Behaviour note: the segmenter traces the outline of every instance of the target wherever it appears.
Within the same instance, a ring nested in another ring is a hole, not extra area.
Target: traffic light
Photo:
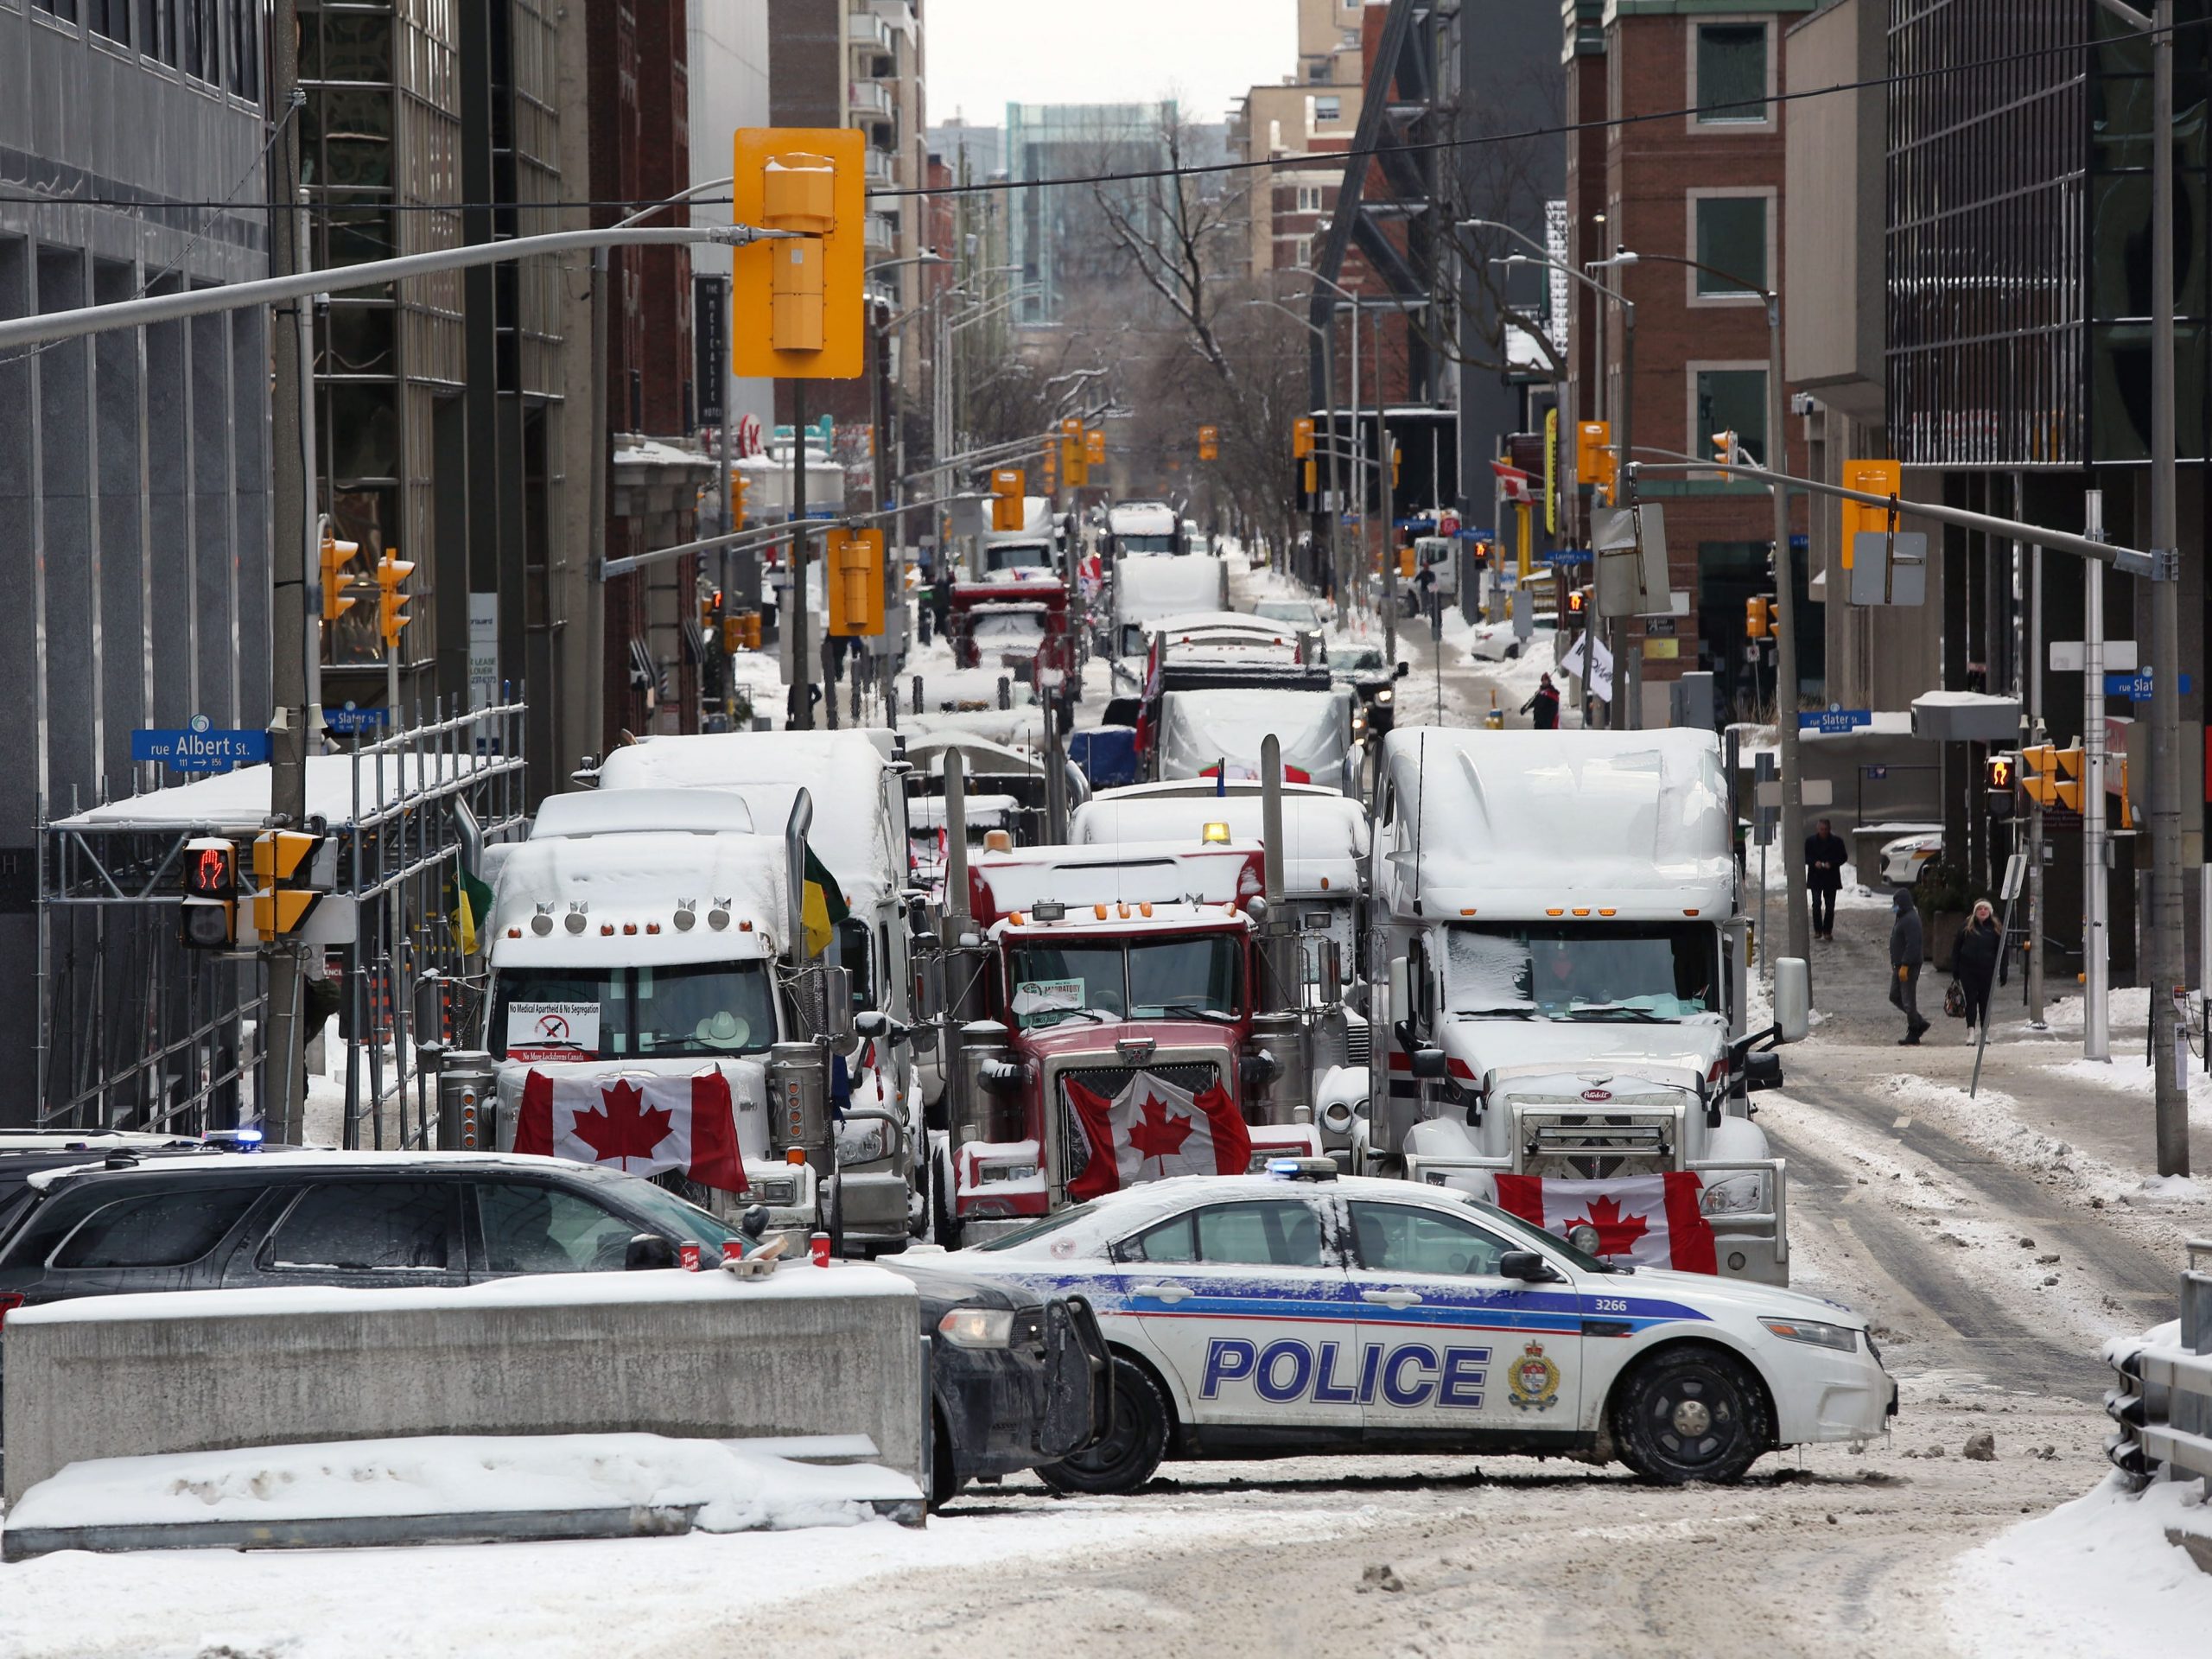
[[[337,539],[326,531],[321,541],[321,613],[325,626],[334,623],[358,601],[344,594],[351,580],[346,570],[360,550],[358,543]]]
[[[1198,456],[1201,461],[1214,461],[1218,459],[1218,428],[1210,423],[1198,427]]]
[[[731,526],[734,531],[747,527],[748,511],[749,478],[743,473],[732,469]]]
[[[1586,587],[1574,588],[1567,594],[1566,613],[1569,617],[1580,618],[1586,615],[1589,600],[1589,590]]]
[[[994,469],[991,476],[992,504],[992,530],[997,532],[1020,531],[1026,527],[1026,473],[1017,467]]]
[[[738,376],[855,379],[864,372],[865,137],[859,129],[747,128],[734,134],[732,216],[735,223],[795,232],[794,236],[757,242],[733,250],[732,365]]]
[[[297,932],[312,913],[323,893],[314,868],[329,837],[301,831],[264,830],[252,842],[251,870],[255,883],[251,900],[251,930],[260,941],[272,941]]]
[[[2008,794],[2013,791],[2018,781],[2018,756],[2012,754],[1996,754],[1989,757],[1985,762],[1985,788],[1993,792],[2003,791]]]
[[[1774,634],[1775,612],[1774,600],[1764,596],[1755,596],[1746,600],[1745,630],[1748,638],[1754,640],[1770,638]]]
[[[835,529],[825,538],[825,569],[829,613],[828,633],[837,637],[874,636],[884,632],[883,559],[885,541],[883,531]]]
[[[1106,462],[1106,444],[1104,429],[1101,428],[1088,429],[1084,435],[1084,460],[1087,467],[1102,466]]]
[[[1304,474],[1304,493],[1310,497],[1319,493],[1318,462],[1310,456],[1303,462]]]
[[[1729,466],[1750,464],[1750,458],[1735,429],[1731,429],[1711,435],[1716,461],[1723,464],[1723,478],[1730,476],[1726,469]]]
[[[1069,416],[1060,422],[1059,467],[1062,480],[1070,489],[1080,489],[1087,485],[1087,442],[1081,418]]]
[[[185,842],[185,885],[179,923],[179,943],[188,950],[226,950],[235,947],[237,926],[237,849],[231,841],[219,837],[200,837]]]
[[[1899,493],[1902,482],[1902,463],[1892,460],[1847,460],[1840,481],[1842,486],[1868,493],[1892,496]],[[1864,532],[1885,534],[1896,527],[1888,510],[1849,501],[1840,503],[1840,563],[1847,570],[1853,566],[1855,535]]]
[[[2081,810],[2083,756],[2081,747],[2061,751],[2050,744],[2027,747],[2019,753],[2019,785],[2031,799],[2047,809],[2056,807],[2075,812]]]
[[[413,619],[404,610],[410,596],[401,592],[400,588],[414,568],[414,562],[398,559],[387,549],[375,567],[375,577],[379,588],[379,632],[386,647],[397,651],[402,632]]]
[[[712,634],[720,631],[723,612],[723,597],[721,590],[717,589],[700,599],[700,626],[703,631]]]
[[[1584,484],[1610,483],[1613,470],[1611,423],[1604,421],[1583,421],[1576,423],[1576,481]]]
[[[1304,459],[1313,456],[1315,448],[1316,423],[1312,417],[1300,417],[1294,423],[1294,436],[1293,451],[1294,459]]]
[[[1391,486],[1394,491],[1400,488],[1403,453],[1402,447],[1391,439],[1389,443]]]

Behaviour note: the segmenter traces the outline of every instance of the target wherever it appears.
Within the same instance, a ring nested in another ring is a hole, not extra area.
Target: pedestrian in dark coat
[[[1930,1023],[1921,1016],[1916,1005],[1916,989],[1924,957],[1923,925],[1911,891],[1900,887],[1894,894],[1894,913],[1891,940],[1891,982],[1889,1000],[1907,1017],[1907,1031],[1899,1046],[1917,1046]]]
[[[1560,694],[1548,672],[1541,676],[1540,686],[1529,700],[1521,706],[1521,712],[1532,714],[1534,728],[1541,730],[1557,729],[1559,723]]]
[[[1813,930],[1817,939],[1832,941],[1836,900],[1841,884],[1841,871],[1849,856],[1846,843],[1834,833],[1830,819],[1819,819],[1815,834],[1807,838],[1804,849],[1806,881],[1811,898]]]
[[[1990,900],[1978,899],[1968,919],[1961,926],[1952,949],[1952,968],[1964,994],[1968,1033],[1986,1020],[1991,990],[2004,953],[2002,934]]]

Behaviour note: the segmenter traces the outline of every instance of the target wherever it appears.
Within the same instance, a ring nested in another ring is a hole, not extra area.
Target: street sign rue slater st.
[[[137,728],[131,734],[132,760],[139,763],[158,763],[183,774],[226,772],[235,766],[265,763],[270,758],[270,739],[266,730],[213,728],[207,716],[196,714],[183,729]]]
[[[1812,731],[1827,734],[1846,734],[1872,724],[1872,711],[1866,709],[1833,709],[1818,711],[1802,711],[1797,717],[1800,731]]]
[[[2148,702],[2152,697],[2152,679],[2150,671],[2146,669],[2138,672],[2107,673],[2105,677],[2105,695],[2109,698],[2126,698],[2137,702]],[[2179,695],[2187,696],[2192,691],[2192,677],[2184,673],[2178,677]]]

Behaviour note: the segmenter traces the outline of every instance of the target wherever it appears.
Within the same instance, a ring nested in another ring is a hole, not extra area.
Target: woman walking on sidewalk
[[[1899,887],[1893,895],[1894,916],[1891,940],[1891,981],[1889,1001],[1907,1016],[1907,1034],[1900,1039],[1900,1046],[1917,1046],[1930,1023],[1920,1015],[1916,1004],[1916,987],[1923,960],[1923,926],[1912,891]]]
[[[2002,957],[2003,938],[1991,902],[1985,899],[1977,900],[1968,919],[1960,928],[1952,949],[1952,969],[1964,993],[1966,1025],[1969,1034],[1986,1020],[1990,994]]]

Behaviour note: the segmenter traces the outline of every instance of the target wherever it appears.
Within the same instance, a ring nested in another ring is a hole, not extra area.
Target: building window
[[[1694,294],[1700,298],[1764,294],[1768,284],[1768,199],[1763,195],[1700,195],[1694,198],[1695,260],[1713,270],[1694,270]],[[1714,272],[1740,279],[1732,283]]]
[[[131,35],[130,9],[130,0],[88,0],[86,10],[88,24],[92,33],[124,46],[130,44]]]
[[[260,7],[251,0],[226,0],[230,41],[228,90],[242,99],[258,100],[260,93],[261,41],[259,33]],[[127,0],[110,0],[110,3],[120,7]]]
[[[1341,98],[1337,96],[1316,97],[1313,100],[1313,113],[1316,123],[1335,123],[1341,119]]]
[[[1762,367],[1695,368],[1693,379],[1694,397],[1693,448],[1701,454],[1713,454],[1712,435],[1732,429],[1752,462],[1766,465],[1766,371]]]
[[[1767,26],[1763,22],[1700,23],[1696,29],[1694,68],[1696,119],[1700,124],[1763,123],[1769,118],[1764,100],[1769,90]]]
[[[1295,238],[1294,244],[1294,264],[1300,268],[1308,267],[1312,264],[1313,238],[1309,236],[1301,236]]]
[[[62,21],[75,23],[79,16],[77,0],[34,0],[35,8]]]
[[[1299,185],[1296,193],[1296,211],[1302,214],[1318,213],[1322,210],[1323,191],[1319,185]]]
[[[180,0],[182,20],[181,66],[185,74],[212,85],[217,84],[219,73],[217,19],[217,0]]]

